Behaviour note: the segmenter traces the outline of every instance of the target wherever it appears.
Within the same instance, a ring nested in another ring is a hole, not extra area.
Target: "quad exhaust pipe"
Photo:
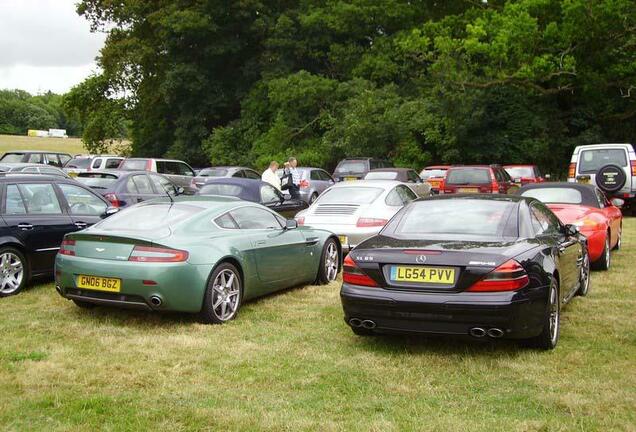
[[[499,328],[494,328],[486,329],[479,327],[474,327],[469,330],[469,334],[473,337],[477,338],[481,338],[487,336],[495,339],[500,338],[504,336],[504,331]]]
[[[358,318],[352,318],[349,320],[349,324],[353,327],[362,327],[366,329],[373,329],[376,327],[376,323],[374,321],[370,320],[362,320]]]

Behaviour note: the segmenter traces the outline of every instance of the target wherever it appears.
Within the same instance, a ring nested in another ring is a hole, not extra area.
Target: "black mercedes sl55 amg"
[[[556,216],[540,201],[517,196],[477,195],[454,195],[415,200],[397,213],[378,235],[360,244],[345,258],[341,298],[346,322],[358,336],[379,333],[427,333],[471,336],[478,339],[491,338],[523,339],[538,348],[551,349],[558,345],[561,307],[576,295],[586,295],[589,288],[589,262],[585,238],[574,226],[561,224]]]

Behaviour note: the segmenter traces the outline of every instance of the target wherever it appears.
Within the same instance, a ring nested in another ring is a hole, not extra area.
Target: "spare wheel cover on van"
[[[599,169],[596,175],[596,182],[599,188],[606,192],[617,192],[625,185],[626,177],[624,170],[619,166],[612,164],[608,164]]]

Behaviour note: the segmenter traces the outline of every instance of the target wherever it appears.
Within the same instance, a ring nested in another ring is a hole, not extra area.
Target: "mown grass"
[[[49,138],[7,135],[0,135],[0,156],[8,151],[17,150],[45,150],[65,152],[73,155],[87,153],[82,141],[80,138]]]
[[[636,257],[636,218],[625,221],[624,249],[615,254],[611,272],[594,272],[590,296],[576,299],[564,310],[561,344],[552,352],[532,351],[507,342],[481,344],[457,339],[406,337],[355,337],[343,322],[337,283],[324,287],[312,286],[291,290],[245,305],[238,319],[224,326],[207,326],[186,315],[144,313],[98,308],[88,312],[57,296],[51,283],[42,283],[17,296],[0,300],[0,429],[9,430],[245,430],[500,431],[636,430],[636,329],[633,262]]]

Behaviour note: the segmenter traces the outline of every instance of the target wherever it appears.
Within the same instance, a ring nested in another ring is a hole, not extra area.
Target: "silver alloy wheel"
[[[590,269],[589,254],[585,253],[583,262],[581,267],[580,278],[580,290],[581,294],[586,294],[589,288],[590,276]]]
[[[10,294],[18,290],[24,277],[24,266],[20,258],[15,254],[11,252],[4,252],[0,257],[0,291],[4,294]]]
[[[233,318],[238,308],[240,296],[239,276],[229,269],[224,269],[217,274],[213,284],[212,307],[214,315],[221,321],[227,321]]]
[[[331,241],[328,246],[326,251],[324,264],[325,268],[325,274],[329,282],[334,281],[337,277],[339,265],[338,258],[339,258],[338,249],[335,243]]]
[[[607,268],[609,269],[610,268],[611,260],[610,243],[609,234],[606,239],[605,251],[606,257]]]
[[[559,305],[558,292],[556,287],[553,282],[550,289],[550,311],[549,324],[550,338],[552,345],[556,345],[558,335],[559,327]]]

